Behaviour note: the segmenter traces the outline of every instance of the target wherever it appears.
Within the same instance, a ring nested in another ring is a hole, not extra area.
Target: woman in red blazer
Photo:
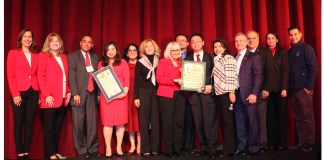
[[[47,155],[50,159],[65,159],[66,157],[61,156],[58,152],[58,147],[60,131],[61,125],[64,118],[65,112],[71,96],[70,90],[68,84],[68,65],[66,56],[63,52],[63,44],[62,40],[58,34],[54,33],[50,33],[47,37],[43,46],[42,52],[39,55],[37,78],[39,84],[40,90],[41,105],[40,106],[43,116],[43,123],[45,142],[45,147]]]
[[[156,75],[156,79],[159,84],[158,88],[157,93],[159,99],[161,119],[164,133],[165,155],[170,158],[180,157],[180,151],[182,147],[183,141],[184,116],[185,106],[185,99],[182,91],[179,90],[182,83],[181,76],[181,69],[182,65],[181,56],[181,50],[179,45],[175,42],[170,42],[167,47],[164,53],[165,58],[160,60],[157,69]]]
[[[38,56],[35,52],[36,46],[35,47],[34,35],[32,31],[28,29],[23,29],[18,36],[18,42],[17,49],[11,50],[9,51],[7,61],[7,76],[9,87],[11,94],[11,101],[14,118],[14,135],[17,155],[17,159],[29,159],[29,151],[31,143],[33,131],[33,127],[39,96],[38,98],[39,91],[38,83],[36,78],[36,74],[38,63]]]

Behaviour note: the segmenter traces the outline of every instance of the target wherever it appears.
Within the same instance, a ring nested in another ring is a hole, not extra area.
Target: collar
[[[86,56],[86,54],[81,48],[81,52],[84,57]],[[89,53],[88,52],[88,54],[89,54]]]
[[[245,48],[245,49],[239,52],[238,51],[238,55],[245,55],[245,54],[247,50],[247,48]]]
[[[290,44],[292,48],[293,47],[297,47],[301,45],[303,43],[301,39],[300,41],[299,41],[295,44],[290,43],[292,44]]]
[[[198,52],[199,53],[194,52],[195,57],[197,55],[198,53],[201,58],[203,56],[203,52],[205,51],[202,50]]]
[[[258,47],[250,50],[249,51],[249,52],[253,52],[254,53]]]

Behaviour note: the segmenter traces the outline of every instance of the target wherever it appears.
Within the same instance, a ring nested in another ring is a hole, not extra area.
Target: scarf
[[[149,73],[147,74],[146,79],[149,79],[151,77],[151,81],[155,87],[156,84],[155,73],[154,69],[157,67],[159,58],[156,56],[154,56],[153,62],[153,66],[147,57],[146,56],[142,58],[138,61],[141,62],[148,70],[149,68]],[[152,77],[150,76],[152,75]]]

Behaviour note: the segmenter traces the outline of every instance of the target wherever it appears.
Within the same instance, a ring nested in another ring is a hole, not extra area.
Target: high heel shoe
[[[129,156],[133,155],[136,151],[136,150],[135,148],[132,152],[128,151],[127,154]]]
[[[112,155],[109,156],[105,155],[105,159],[111,159],[112,157]]]
[[[66,159],[68,157],[65,157],[59,154],[57,154],[55,155],[57,159]]]
[[[25,160],[24,155],[20,156],[17,156],[17,160]]]
[[[117,153],[118,157],[123,157],[124,155],[124,153],[121,154]]]

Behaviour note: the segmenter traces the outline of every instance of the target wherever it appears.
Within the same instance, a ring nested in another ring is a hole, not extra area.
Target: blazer
[[[180,86],[172,80],[176,79],[181,78],[181,74],[180,70],[182,66],[182,61],[180,60],[178,60],[178,67],[174,67],[172,63],[171,59],[165,59],[165,58],[159,60],[159,64],[157,68],[156,77],[156,79],[159,84],[158,90],[157,91],[157,95],[169,98],[173,98],[174,91],[178,91],[180,88]]]
[[[318,68],[317,64],[316,55],[313,47],[308,44],[307,44],[300,40],[300,41],[293,45],[290,46],[292,47],[288,50],[289,64],[289,89],[292,91],[296,91],[300,90],[304,88],[311,90],[315,88],[314,87],[316,79],[318,72]]]
[[[213,85],[212,82],[212,77],[211,79],[213,67],[214,63],[213,64],[213,59],[209,53],[204,52],[202,62],[206,62],[206,72],[205,81],[205,85]],[[196,92],[191,92],[191,96],[192,95],[189,100],[191,105],[196,105],[198,102],[198,93]],[[194,54],[191,54],[187,56],[185,60],[192,61],[194,61]],[[210,98],[208,98],[208,102],[210,103],[214,102],[212,95],[213,91],[210,95]]]
[[[51,56],[44,52],[40,52],[39,57],[37,75],[37,79],[39,84],[40,90],[41,105],[38,107],[43,108],[49,108],[46,104],[46,97],[51,95],[54,99],[54,106],[50,108],[57,108],[61,106],[62,106],[63,101],[63,72],[59,64],[55,58],[55,57],[51,55]],[[61,57],[63,63],[64,71],[66,76],[66,80],[65,84],[66,88],[66,94],[69,93],[70,89],[68,83],[68,66],[67,59],[65,54],[62,54]],[[66,95],[64,97],[65,98]]]
[[[275,74],[272,84],[273,82],[273,90],[274,92],[278,92],[284,90],[288,90],[289,71],[288,52],[282,49],[277,49],[275,52],[273,57],[275,69]]]
[[[263,77],[263,81],[262,90],[265,90],[269,92],[273,91],[273,83],[275,75],[275,67],[273,57],[271,51],[267,48],[263,48],[265,47],[258,46],[254,53],[261,55],[262,61]]]
[[[69,84],[71,91],[71,95],[72,101],[71,99],[70,104],[74,106],[73,96],[78,95],[80,95],[81,101],[80,99],[80,103],[81,107],[84,104],[88,85],[89,77],[89,75],[86,69],[86,66],[85,59],[80,49],[76,51],[69,54],[68,55],[68,63],[69,77],[68,75]],[[95,72],[98,68],[98,64],[100,60],[100,59],[97,54],[93,53],[94,52],[89,52],[91,64]],[[93,92],[97,94],[98,92],[98,88],[94,80],[93,81],[94,86],[94,90]]]
[[[261,98],[261,90],[263,79],[262,63],[262,59],[260,55],[254,53],[250,53],[247,51],[244,56],[241,64],[238,77],[239,79],[239,83],[241,98],[244,104],[247,105],[249,104],[247,100],[245,99],[251,94],[253,94],[257,96],[257,103],[260,102]]]
[[[20,96],[20,91],[26,91],[31,87],[38,92],[39,88],[36,75],[38,64],[38,55],[35,53],[31,53],[31,66],[30,66],[26,57],[21,49],[17,49],[13,50],[10,50],[8,54],[7,61],[7,76],[9,87],[12,97]]]

